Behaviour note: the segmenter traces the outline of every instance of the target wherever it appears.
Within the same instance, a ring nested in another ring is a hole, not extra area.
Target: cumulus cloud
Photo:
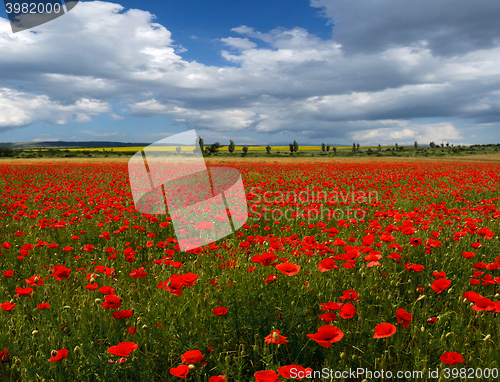
[[[361,140],[365,143],[378,143],[381,139],[406,141],[446,139],[468,139],[475,123],[489,123],[486,129],[496,129],[500,121],[500,47],[498,22],[493,25],[493,14],[500,15],[498,1],[467,2],[462,0],[406,2],[384,0],[378,1],[312,0],[311,4],[333,22],[333,40],[324,40],[299,27],[259,32],[250,26],[238,26],[227,32],[236,35],[219,38],[225,47],[220,53],[227,66],[211,66],[182,58],[183,48],[166,27],[154,22],[154,16],[149,12],[136,9],[126,11],[118,4],[102,2],[83,2],[67,15],[29,31],[12,34],[7,20],[0,18],[0,51],[9,53],[0,55],[0,128],[6,129],[24,126],[40,121],[52,124],[65,124],[72,120],[87,122],[97,115],[107,113],[116,121],[128,114],[143,118],[165,115],[177,123],[211,132],[250,131],[269,134],[285,132],[309,139]],[[434,119],[450,121],[424,124],[417,121]],[[462,120],[460,131],[454,126],[457,119]],[[110,105],[120,104],[119,114]]]

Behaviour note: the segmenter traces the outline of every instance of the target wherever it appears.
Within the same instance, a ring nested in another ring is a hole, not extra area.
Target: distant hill
[[[18,142],[0,143],[0,147],[5,147],[15,149],[27,149],[52,148],[57,149],[80,148],[91,148],[114,147],[144,147],[150,145],[150,143],[132,143],[116,142],[94,141],[75,142],[57,141],[49,141],[45,142]]]

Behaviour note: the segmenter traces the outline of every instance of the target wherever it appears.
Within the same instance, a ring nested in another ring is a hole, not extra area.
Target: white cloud
[[[174,122],[215,132],[245,130],[267,133],[288,132],[310,138],[329,137],[341,139],[368,138],[380,141],[384,135],[391,140],[437,140],[430,134],[436,132],[444,139],[468,139],[462,127],[459,134],[453,123],[424,125],[414,122],[423,119],[463,119],[465,126],[475,121],[494,124],[489,129],[497,128],[500,118],[500,50],[499,41],[480,44],[474,49],[455,50],[452,56],[437,48],[438,33],[413,33],[422,29],[417,23],[407,26],[393,25],[393,31],[405,30],[408,36],[392,36],[376,19],[366,23],[352,22],[350,28],[344,23],[356,17],[355,6],[345,1],[313,0],[313,6],[323,7],[326,15],[333,20],[340,33],[331,40],[323,40],[298,27],[289,29],[279,28],[264,33],[245,25],[230,30],[243,37],[225,37],[220,39],[229,49],[221,51],[222,57],[235,66],[210,66],[182,59],[183,46],[174,44],[171,32],[155,22],[152,13],[136,9],[125,11],[121,5],[102,2],[82,2],[69,14],[34,29],[36,34],[27,31],[12,34],[7,20],[0,18],[0,51],[10,53],[0,55],[0,128],[21,127],[40,121],[63,125],[72,120],[87,122],[95,115],[107,113],[115,120],[122,120],[127,112],[138,117],[169,115]],[[374,48],[365,47],[362,37],[373,35]],[[381,10],[363,1],[372,12],[383,17]],[[390,8],[386,0],[382,0],[379,7],[386,10]],[[120,102],[120,110],[112,110],[110,104]],[[22,91],[13,84],[13,79],[22,84]],[[411,22],[411,15],[405,11],[405,19]],[[457,21],[461,13],[452,9]],[[349,39],[346,30],[357,35]],[[391,10],[389,20],[398,13]]]

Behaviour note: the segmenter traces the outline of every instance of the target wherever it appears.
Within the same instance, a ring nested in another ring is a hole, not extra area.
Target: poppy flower
[[[255,378],[256,378],[255,382],[279,382],[279,378],[278,380],[279,375],[273,370],[262,370],[264,371],[259,371],[254,374]]]
[[[47,361],[52,362],[56,362],[61,360],[67,357],[68,355],[68,350],[64,348],[60,350],[55,352],[55,354],[52,354],[50,359]]]
[[[99,291],[104,294],[107,295],[114,295],[115,293],[115,289],[109,286],[104,286],[100,288],[99,287]]]
[[[312,368],[305,368],[299,365],[286,365],[286,366],[279,367],[278,372],[283,378],[288,379],[298,379],[309,378],[312,376],[313,370]]]
[[[37,309],[42,310],[47,309],[51,306],[50,305],[49,303],[42,303],[38,305],[37,304]]]
[[[122,303],[119,296],[114,295],[109,295],[105,296],[105,301],[103,302],[102,303],[103,308],[106,309],[118,309],[122,304]]]
[[[14,272],[13,270],[8,270],[4,272],[3,275],[3,276],[7,278],[8,277],[9,277],[13,276]]]
[[[91,291],[98,289],[98,284],[96,283],[90,283],[86,285],[85,288]]]
[[[28,288],[23,288],[19,287],[17,288],[16,289],[16,293],[15,297],[26,295],[26,297],[27,295],[30,299],[31,297],[30,293],[33,292],[33,288],[27,287]]]
[[[120,310],[122,311],[118,311],[114,312],[112,316],[116,319],[126,319],[132,316],[133,312],[133,310]]]
[[[438,317],[432,317],[426,320],[428,321],[426,322],[431,323],[436,323],[438,321]]]
[[[199,275],[192,273],[187,273],[180,276],[185,286],[188,287],[195,285],[196,281],[196,280],[199,276]]]
[[[9,355],[7,350],[4,350],[0,352],[0,362],[8,362],[9,358]]]
[[[11,244],[9,242],[5,242],[0,246],[4,249],[9,249],[11,248]]]
[[[218,307],[212,310],[213,313],[218,316],[222,316],[228,313],[228,309],[224,307]]]
[[[340,310],[340,317],[344,319],[353,318],[356,313],[357,310],[356,309],[351,303],[347,303],[343,305]]]
[[[41,286],[44,284],[44,280],[40,276],[34,275],[35,276],[31,276],[29,279],[25,279],[26,283],[31,286]]]
[[[131,334],[135,334],[137,331],[135,327],[130,327],[126,329],[128,330],[127,331]]]
[[[276,267],[275,268],[282,272],[285,275],[289,276],[293,276],[297,274],[300,270],[302,268],[298,265],[297,265],[290,263],[283,263],[276,265]]]
[[[278,278],[278,276],[276,275],[270,275],[263,281],[266,283],[271,283],[277,280]]]
[[[1,304],[0,307],[2,309],[5,311],[11,311],[16,305],[16,303],[11,304],[10,302],[5,302]]]
[[[374,338],[384,338],[392,336],[396,331],[396,327],[393,325],[389,323],[380,323],[382,324],[378,324],[375,328],[375,333],[373,337]]]
[[[436,280],[431,284],[432,289],[438,294],[445,290],[446,289],[451,285],[451,280],[448,280],[444,278],[440,278]]]
[[[55,277],[55,280],[61,280],[69,278],[71,270],[62,265],[56,265],[55,267],[54,265],[52,276]]]
[[[129,275],[133,278],[143,278],[148,276],[148,273],[145,273],[144,270],[146,268],[142,267],[138,270],[134,268],[132,272]]]
[[[181,365],[175,368],[170,368],[170,373],[175,376],[185,379],[189,372],[189,367],[186,365]]]
[[[451,365],[455,365],[457,364],[465,361],[461,354],[456,352],[446,352],[442,354],[440,358],[441,362]]]
[[[462,256],[466,258],[471,258],[475,256],[476,254],[472,252],[462,252]]]
[[[193,225],[194,227],[195,228],[201,230],[211,230],[213,227],[213,223],[211,222],[205,222],[205,221]]]
[[[327,348],[331,346],[335,342],[339,341],[343,338],[344,334],[341,330],[334,326],[328,325],[324,325],[319,327],[317,333],[311,334],[307,334],[307,336],[315,341],[323,347]]]
[[[358,302],[360,299],[358,295],[357,291],[356,291],[352,289],[348,289],[344,291],[342,296],[338,297],[341,301],[350,300]]]
[[[396,313],[396,317],[398,321],[398,323],[402,323],[403,328],[405,328],[409,326],[412,319],[412,314],[408,312],[403,308],[399,308]]]
[[[330,257],[323,260],[318,263],[318,270],[321,272],[325,272],[334,269],[339,269],[339,268],[335,263],[335,259],[334,259]]]
[[[204,357],[200,350],[192,350],[185,352],[181,357],[181,359],[183,363],[188,365],[190,364],[194,364],[200,362]]]
[[[107,352],[114,355],[121,357],[128,357],[130,353],[138,348],[137,344],[133,342],[120,342],[119,344],[115,346],[111,346],[111,347],[107,349]]]
[[[329,302],[325,304],[318,304],[320,305],[322,310],[327,311],[333,311],[340,310],[343,305],[342,303],[337,303]]]
[[[209,378],[209,382],[226,382],[226,380],[225,376],[221,375],[217,375],[219,376],[213,376]]]
[[[288,343],[287,338],[279,334],[281,332],[277,330],[273,330],[271,334],[265,337],[265,342],[269,344],[269,343],[280,344],[284,344]]]
[[[329,323],[337,320],[337,315],[334,313],[324,313],[317,317],[319,318],[327,323]]]

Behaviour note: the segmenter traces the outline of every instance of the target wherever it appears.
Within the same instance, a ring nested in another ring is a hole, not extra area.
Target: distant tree
[[[396,150],[398,150],[399,147],[397,142],[395,145]]]
[[[331,145],[327,144],[326,149],[327,152],[329,152],[330,148],[330,146]]]
[[[326,151],[326,147],[324,143],[323,142],[321,148],[323,153],[324,152]]]
[[[416,141],[415,140],[414,145],[415,150],[418,149],[418,142]]]
[[[298,143],[294,140],[293,144],[293,148],[294,152],[298,152],[299,147]]]
[[[357,144],[353,143],[352,150],[352,152],[355,152],[356,150],[356,145]]]
[[[246,145],[244,145],[242,149],[244,154],[242,155],[246,155],[248,151],[248,146]]]
[[[446,146],[447,147],[449,147],[449,143],[447,141]]]
[[[200,138],[202,137],[198,138],[198,144],[200,152],[203,153],[205,151],[204,148],[204,143],[202,138]],[[196,153],[197,152],[197,148],[196,148],[192,151]]]
[[[290,152],[293,153],[294,149],[294,146],[291,142],[289,145]]]
[[[176,148],[176,152],[179,154],[180,154],[182,149],[181,150],[181,146],[177,146]]]
[[[209,146],[209,152],[214,155],[218,153],[218,150],[220,146],[220,143],[218,142],[215,143]]]
[[[360,145],[358,142],[356,146],[356,151],[359,152],[360,150]]]
[[[382,149],[380,143],[378,146],[378,150],[380,153]]]
[[[437,145],[433,142],[430,142],[429,146],[434,149],[436,146]]]
[[[332,147],[332,149],[335,155],[336,155],[337,149],[337,147]]]
[[[235,149],[235,145],[233,140],[230,140],[230,145],[228,147],[229,152],[232,153],[233,153]]]
[[[270,154],[271,150],[271,146],[269,144],[266,146],[266,150],[267,154]]]

